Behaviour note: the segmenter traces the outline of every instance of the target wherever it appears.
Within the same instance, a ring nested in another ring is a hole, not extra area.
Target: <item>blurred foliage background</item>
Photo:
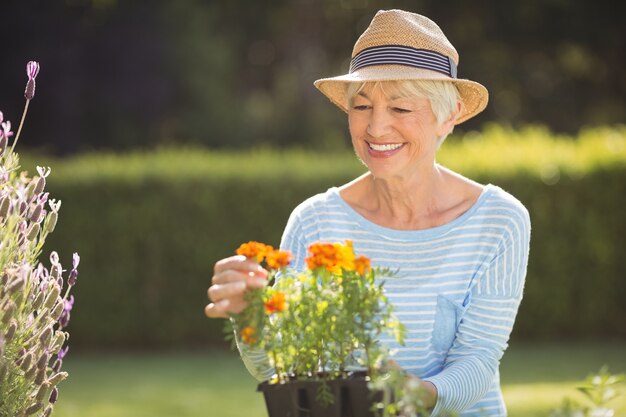
[[[350,152],[328,152],[260,150],[232,151],[169,147],[148,152],[92,153],[61,159],[36,157],[36,163],[54,167],[47,185],[53,196],[63,201],[57,229],[48,239],[45,247],[57,249],[67,265],[76,249],[81,253],[80,281],[73,291],[77,301],[70,328],[72,347],[123,348],[214,346],[225,347],[222,320],[207,320],[202,313],[214,262],[233,253],[240,243],[256,240],[277,246],[290,212],[305,198],[353,179],[366,170]],[[585,129],[575,138],[553,134],[544,128],[532,126],[518,131],[492,124],[481,132],[448,138],[439,153],[439,162],[479,182],[497,184],[520,199],[531,213],[532,239],[525,295],[512,337],[517,341],[626,340],[626,279],[626,212],[626,127]]]
[[[205,320],[202,313],[213,262],[229,254],[242,242],[254,239],[277,245],[290,211],[306,197],[352,179],[364,171],[350,152],[345,116],[311,85],[316,78],[346,73],[353,44],[378,9],[400,8],[428,15],[439,24],[460,53],[459,76],[484,83],[492,94],[486,111],[458,128],[441,150],[441,162],[476,180],[500,185],[521,199],[533,217],[533,242],[526,295],[514,336],[525,339],[626,339],[625,277],[625,148],[626,38],[621,16],[608,1],[525,0],[470,2],[458,0],[279,0],[271,1],[63,0],[33,1],[5,0],[0,7],[0,38],[5,40],[0,68],[0,108],[16,127],[21,113],[25,62],[33,59],[41,62],[37,93],[18,147],[31,174],[35,165],[49,165],[54,170],[48,182],[52,196],[63,200],[59,225],[45,249],[57,249],[69,264],[72,251],[81,253],[81,282],[76,289],[77,303],[71,329],[73,347],[142,347],[223,344],[220,321]]]
[[[625,121],[626,71],[626,39],[622,17],[608,0],[525,0],[469,2],[460,0],[281,0],[179,1],[157,0],[59,0],[37,1],[4,0],[0,12],[0,38],[5,40],[2,53],[0,107],[14,122],[20,114],[25,62],[34,59],[41,62],[40,88],[27,130],[25,144],[58,154],[97,149],[125,149],[171,143],[181,143],[234,148],[264,144],[334,149],[347,146],[345,117],[311,86],[316,78],[346,73],[353,44],[378,9],[400,8],[421,13],[437,21],[460,54],[459,76],[483,82],[491,92],[491,103],[485,112],[461,127],[462,131],[479,129],[484,122],[497,120],[516,126],[527,123],[543,123],[554,131],[572,133],[587,125],[612,124]]]
[[[72,252],[81,254],[75,307],[72,312],[68,385],[63,387],[59,416],[225,415],[263,415],[261,398],[249,396],[254,385],[234,352],[224,353],[223,321],[206,319],[203,314],[212,266],[243,242],[254,239],[277,245],[290,211],[305,198],[347,181],[365,171],[350,151],[346,117],[312,86],[314,79],[346,73],[354,43],[378,9],[398,8],[420,13],[436,20],[460,54],[459,76],[483,83],[492,95],[484,113],[458,127],[440,150],[440,162],[480,182],[497,184],[518,197],[529,209],[534,229],[524,299],[501,371],[512,416],[546,415],[576,380],[603,362],[624,373],[623,349],[626,338],[626,107],[626,30],[616,5],[608,0],[521,0],[469,2],[461,0],[3,0],[0,5],[0,110],[16,129],[22,111],[26,61],[40,61],[37,92],[18,146],[24,168],[33,174],[35,165],[52,167],[47,190],[63,201],[57,229],[49,238],[41,259],[46,265],[50,250],[57,250],[64,265],[70,265]],[[201,356],[172,353],[200,347]],[[151,349],[167,352],[153,358],[146,355]],[[557,344],[542,350],[544,342]]]
[[[52,197],[63,201],[58,225],[45,247],[41,260],[46,263],[50,250],[58,250],[64,265],[70,265],[72,251],[81,253],[81,265],[70,331],[69,382],[62,387],[59,416],[264,415],[261,396],[250,396],[254,384],[235,353],[224,353],[223,321],[205,319],[203,312],[213,262],[231,253],[242,242],[254,239],[277,245],[290,211],[305,198],[351,179],[365,170],[351,154],[345,116],[311,85],[315,79],[347,72],[352,46],[378,9],[400,8],[424,14],[438,23],[460,54],[459,76],[483,83],[492,93],[485,112],[458,127],[441,149],[440,162],[478,181],[499,185],[519,198],[529,209],[534,226],[525,296],[501,371],[511,416],[545,416],[586,372],[610,362],[613,371],[623,372],[626,335],[626,126],[626,30],[615,2],[604,0],[522,0],[469,2],[461,0],[3,0],[0,5],[0,109],[16,128],[22,111],[26,61],[40,61],[37,92],[18,146],[24,168],[33,174],[36,165],[53,167],[47,184]],[[153,358],[146,353],[156,348],[169,352]],[[192,347],[201,347],[201,355],[188,355]],[[593,344],[577,353],[582,340]],[[138,355],[119,354],[136,348]]]

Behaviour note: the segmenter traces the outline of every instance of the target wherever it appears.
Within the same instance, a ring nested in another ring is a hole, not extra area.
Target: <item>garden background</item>
[[[346,72],[351,47],[378,8],[401,8],[428,15],[439,24],[460,53],[459,76],[480,81],[492,92],[487,111],[458,128],[441,150],[440,162],[481,182],[497,184],[517,196],[529,208],[534,228],[525,297],[503,367],[503,381],[512,416],[545,415],[573,390],[574,383],[607,362],[613,372],[626,372],[626,126],[625,32],[620,14],[612,12],[609,2],[513,0],[508,2],[323,0],[267,1],[64,0],[42,2],[9,0],[0,7],[0,35],[5,41],[0,76],[0,109],[15,125],[19,120],[27,60],[41,62],[37,93],[19,144],[25,168],[50,165],[49,191],[63,202],[57,230],[49,238],[44,254],[57,249],[67,265],[74,250],[81,254],[80,276],[70,330],[69,380],[62,385],[56,416],[263,416],[262,403],[240,362],[223,341],[222,322],[206,320],[202,314],[213,263],[249,239],[277,245],[289,212],[306,197],[353,178],[364,170],[351,154],[344,115],[311,86],[315,78]],[[617,408],[626,416],[626,399]]]

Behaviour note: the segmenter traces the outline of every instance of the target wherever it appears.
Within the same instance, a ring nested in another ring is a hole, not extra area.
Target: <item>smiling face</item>
[[[408,97],[396,88],[379,83],[368,83],[353,97],[349,112],[349,127],[353,145],[357,155],[368,168],[374,177],[383,179],[400,178],[409,178],[417,174],[421,168],[433,167],[438,146],[438,139],[446,134],[451,129],[454,120],[438,123],[429,100],[421,97]]]

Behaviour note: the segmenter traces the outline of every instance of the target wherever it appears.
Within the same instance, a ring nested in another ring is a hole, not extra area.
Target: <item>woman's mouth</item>
[[[370,155],[377,157],[388,157],[393,155],[399,151],[406,143],[393,143],[379,144],[367,142],[369,147],[369,151]]]

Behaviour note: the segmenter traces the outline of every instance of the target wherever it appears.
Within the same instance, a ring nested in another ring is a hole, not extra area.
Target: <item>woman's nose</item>
[[[371,137],[376,138],[384,136],[390,131],[390,117],[384,109],[374,107],[370,113],[370,116],[368,121],[367,132]]]

